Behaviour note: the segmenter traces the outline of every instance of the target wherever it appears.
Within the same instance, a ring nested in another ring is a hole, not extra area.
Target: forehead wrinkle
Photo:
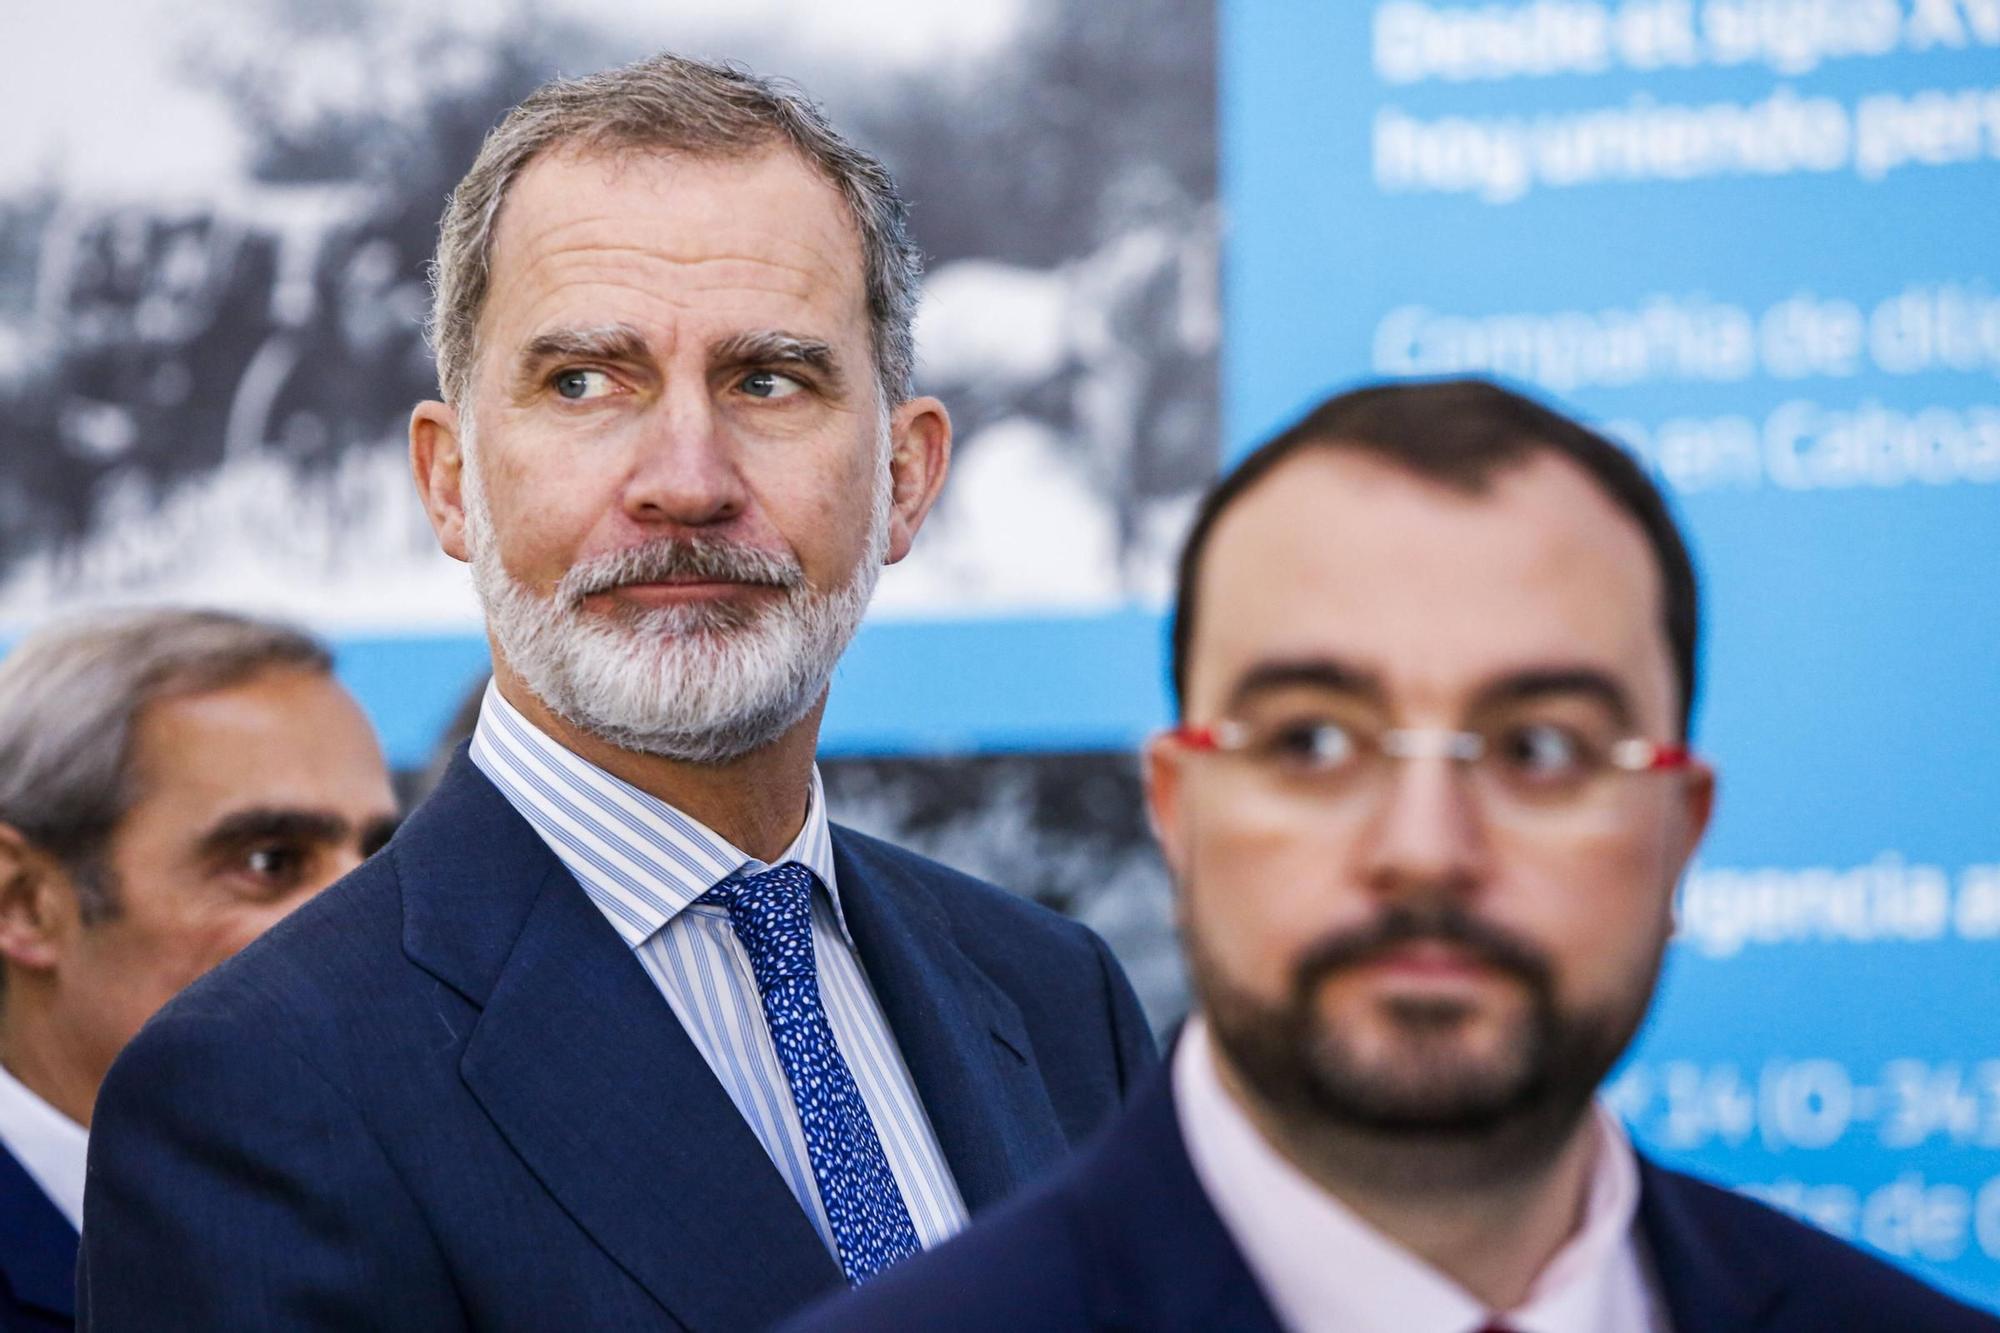
[[[637,304],[676,314],[713,317],[721,314],[709,299],[715,292],[737,292],[747,305],[776,300],[788,307],[783,313],[736,313],[758,323],[804,323],[809,331],[833,343],[835,330],[824,326],[838,317],[838,310],[823,308],[826,290],[812,270],[735,257],[710,258],[683,262],[663,260],[650,252],[640,251],[650,266],[672,264],[676,270],[650,282],[630,264],[603,260],[601,256],[549,256],[494,290],[484,322],[490,335],[506,324],[572,324],[581,320],[597,324],[594,313]],[[522,305],[518,313],[507,311],[510,302]],[[736,266],[755,265],[749,274]],[[604,323],[630,323],[614,319]]]
[[[831,224],[830,229],[859,239],[859,227],[845,194],[816,163],[775,139],[764,151],[717,155],[661,150],[555,151],[539,155],[525,164],[509,192],[496,230],[524,209],[516,205],[528,198],[527,212],[546,201],[536,198],[528,183],[542,177],[570,176],[569,198],[579,192],[622,197],[645,195],[650,202],[638,211],[641,217],[688,216],[727,211],[716,206],[712,187],[721,182],[739,191],[765,195],[799,193],[797,185],[825,206],[814,217]]]
[[[535,274],[524,274],[519,282],[496,289],[488,310],[493,326],[533,322],[545,317],[565,323],[619,322],[608,307],[647,306],[699,313],[714,309],[715,294],[736,292],[746,301],[779,301],[812,313],[818,293],[809,276],[798,270],[767,269],[767,275],[781,280],[760,282],[746,281],[748,274],[722,271],[720,260],[651,281],[628,265],[570,263]]]
[[[577,299],[573,287],[597,281],[632,296],[686,308],[689,296],[734,284],[749,298],[774,295],[821,307],[829,319],[868,319],[865,261],[858,227],[839,192],[803,162],[774,147],[772,153],[720,164],[676,155],[556,153],[528,165],[503,205],[495,225],[486,294],[473,329],[473,359],[479,365],[498,327],[531,321],[507,307],[535,310]],[[764,169],[774,157],[793,169],[776,178]]]
[[[522,278],[553,267],[601,265],[622,273],[636,260],[641,266],[664,266],[676,271],[695,273],[735,265],[787,275],[795,279],[798,288],[809,290],[825,284],[821,281],[828,271],[827,266],[815,262],[818,256],[809,255],[794,263],[772,256],[736,251],[713,253],[676,253],[643,244],[587,244],[546,251],[528,261],[521,274]]]
[[[730,221],[723,249],[711,250],[716,237],[703,234],[698,218],[681,225],[665,220],[606,213],[553,219],[521,236],[509,236],[505,228],[495,239],[492,270],[496,277],[506,268],[510,250],[524,252],[523,275],[567,258],[593,254],[662,262],[688,268],[736,262],[793,273],[809,286],[828,276],[853,279],[857,287],[861,285],[862,256],[856,239],[844,233],[832,248],[821,242],[832,239]],[[770,246],[771,253],[760,252],[744,243],[761,242]]]

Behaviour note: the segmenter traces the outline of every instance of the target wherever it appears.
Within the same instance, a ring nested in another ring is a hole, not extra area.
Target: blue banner
[[[2000,659],[2000,6],[1978,0],[1645,0],[1465,5],[1389,0],[1374,4],[1240,3],[1225,7],[1222,77],[1225,262],[1224,417],[1228,446],[1239,453],[1329,388],[1367,376],[1495,374],[1594,419],[1644,457],[1678,504],[1705,579],[1707,644],[1697,741],[1723,774],[1719,819],[1679,898],[1680,929],[1654,1019],[1610,1091],[1643,1142],[1666,1159],[1752,1190],[1975,1300],[2000,1300]]]

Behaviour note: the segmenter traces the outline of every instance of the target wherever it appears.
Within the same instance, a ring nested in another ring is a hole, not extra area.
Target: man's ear
[[[1187,750],[1163,733],[1151,737],[1142,751],[1144,794],[1148,818],[1168,873],[1175,923],[1184,941],[1188,938],[1189,891],[1194,817],[1186,799]]]
[[[59,864],[9,825],[0,824],[0,961],[11,971],[53,971],[80,924],[74,886]]]
[[[1680,888],[1711,820],[1717,788],[1717,774],[1706,762],[1695,760],[1686,770],[1674,775],[1678,784],[1673,796],[1680,806],[1677,844],[1668,850],[1673,859],[1666,877],[1668,889],[1661,907],[1670,932],[1678,929],[1678,915],[1681,898]]]
[[[890,422],[890,452],[891,494],[890,539],[885,563],[896,563],[907,555],[918,531],[941,491],[949,468],[952,431],[948,413],[940,401],[928,396],[911,399],[895,409]]]
[[[1692,859],[1704,836],[1712,818],[1718,782],[1717,773],[1708,763],[1696,760],[1682,776],[1684,785],[1681,795],[1685,824],[1684,846],[1681,850],[1682,869]]]
[[[426,400],[414,407],[410,423],[410,461],[418,493],[443,551],[456,560],[469,561],[471,555],[466,544],[463,493],[464,455],[458,413],[442,401]]]
[[[1178,883],[1186,858],[1187,832],[1183,802],[1184,750],[1162,733],[1149,739],[1141,753],[1145,800],[1149,822],[1170,872]]]

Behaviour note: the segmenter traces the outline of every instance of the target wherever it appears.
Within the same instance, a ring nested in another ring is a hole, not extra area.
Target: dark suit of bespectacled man
[[[909,390],[916,262],[888,176],[798,97],[738,71],[668,56],[546,87],[509,113],[453,196],[441,230],[433,331],[444,398],[415,409],[410,443],[418,489],[446,552],[472,565],[496,670],[470,745],[383,852],[162,1013],[111,1070],[93,1130],[78,1292],[83,1326],[97,1330],[752,1329],[915,1255],[1050,1167],[1108,1116],[1157,1057],[1129,986],[1102,943],[1082,927],[920,857],[830,824],[813,760],[830,678],[886,562],[902,559],[943,481],[950,437],[942,406]]]
[[[1147,749],[1149,808],[1175,881],[1196,1007],[1167,1065],[1068,1167],[945,1246],[785,1324],[786,1333],[872,1333],[876,1330],[1431,1333],[1996,1333],[2000,1322],[1803,1223],[1647,1159],[1593,1093],[1641,1023],[1671,934],[1671,892],[1707,825],[1715,778],[1687,746],[1697,627],[1693,566],[1650,479],[1613,444],[1543,406],[1480,380],[1372,386],[1332,398],[1244,461],[1200,507],[1180,567],[1173,664],[1183,720]]]

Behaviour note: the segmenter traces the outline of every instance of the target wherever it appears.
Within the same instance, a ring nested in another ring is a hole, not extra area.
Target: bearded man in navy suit
[[[862,1281],[932,1244],[1053,1163],[1111,1112],[1154,1054],[1128,983],[1094,935],[1009,894],[828,822],[813,757],[830,677],[884,565],[905,556],[944,479],[951,433],[944,407],[910,389],[917,263],[889,177],[799,97],[737,70],[666,56],[536,91],[495,130],[452,199],[441,228],[433,328],[444,400],[418,406],[410,430],[415,480],[444,551],[470,563],[487,617],[496,675],[470,746],[384,853],[164,1012],[113,1068],[98,1109],[79,1289],[90,1329],[747,1329],[767,1326],[820,1291]]]
[[[1246,459],[1201,507],[1181,562],[1173,661],[1183,720],[1147,750],[1152,819],[1174,876],[1197,1009],[1164,1072],[1070,1168],[952,1244],[786,1327],[799,1333],[1133,1330],[1325,1333],[1996,1333],[1998,1322],[1805,1225],[1641,1157],[1593,1093],[1642,1021],[1672,928],[1673,889],[1706,828],[1715,779],[1685,745],[1695,685],[1696,580],[1664,501],[1630,457],[1585,427],[1491,383],[1464,381],[1375,386],[1335,397]]]

